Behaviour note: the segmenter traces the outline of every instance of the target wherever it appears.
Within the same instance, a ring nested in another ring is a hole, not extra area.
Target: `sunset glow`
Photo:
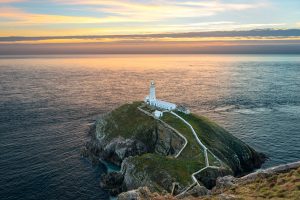
[[[300,13],[298,9],[300,5],[299,1],[261,0],[246,1],[242,0],[206,0],[202,1],[188,0],[181,1],[177,0],[168,1],[164,0],[156,1],[132,0],[55,0],[38,1],[34,0],[0,0],[0,45],[10,45],[8,49],[18,48],[12,45],[39,44],[80,44],[89,43],[121,45],[145,45],[155,42],[161,45],[175,43],[186,44],[186,42],[199,42],[206,45],[240,45],[251,44],[282,45],[299,44],[300,32],[290,31],[300,29]],[[271,34],[271,30],[284,30],[285,32]],[[246,34],[236,34],[236,32],[255,30]],[[203,32],[211,32],[213,36],[197,34]],[[213,35],[216,33],[225,31],[225,34]],[[186,35],[176,35],[185,33],[197,33]],[[259,35],[256,30],[260,30]]]

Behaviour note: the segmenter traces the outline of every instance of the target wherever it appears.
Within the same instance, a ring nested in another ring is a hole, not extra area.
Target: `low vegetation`
[[[130,104],[126,104],[114,110],[105,117],[103,122],[96,126],[96,132],[103,132],[107,141],[110,141],[118,137],[122,137],[126,139],[134,139],[146,144],[148,149],[147,154],[136,156],[129,158],[137,165],[137,170],[144,171],[157,183],[160,182],[158,173],[160,172],[169,174],[173,180],[183,186],[187,186],[193,182],[191,176],[192,174],[205,166],[205,161],[203,151],[197,142],[192,132],[188,126],[175,116],[169,113],[164,113],[162,120],[170,125],[184,135],[188,139],[188,144],[177,159],[170,156],[159,155],[155,150],[150,148],[155,148],[156,140],[153,136],[157,130],[160,122],[142,112],[138,108],[143,102],[135,102]],[[201,140],[206,146],[209,149],[222,160],[223,164],[227,169],[238,172],[248,168],[239,164],[246,165],[249,163],[242,163],[246,160],[252,159],[257,153],[248,146],[233,136],[224,129],[206,118],[191,114],[185,114],[177,111],[178,114],[192,125]],[[217,159],[214,158],[211,153],[208,153],[210,165],[220,165]],[[154,111],[149,107],[145,107],[149,112]],[[256,168],[250,163],[249,169]],[[97,129],[105,129],[100,131]]]
[[[131,104],[125,104],[112,111],[106,119],[106,123],[105,129],[104,131],[109,138],[114,138],[118,136],[121,136],[125,138],[140,138],[146,136],[147,134],[146,133],[148,129],[150,131],[156,128],[157,122],[152,118],[139,111],[137,108],[142,103],[140,102],[134,102]]]
[[[235,186],[222,193],[223,195],[230,196],[234,199],[254,200],[255,199],[289,199],[300,200],[300,168],[284,173],[276,174],[266,177],[258,177],[252,182],[245,184]],[[219,195],[208,197],[202,199],[208,200],[215,199],[219,199]]]
[[[184,185],[188,185],[192,183],[191,176],[191,174],[195,172],[197,170],[199,170],[199,166],[200,162],[196,160],[190,159],[178,159],[171,157],[167,157],[155,154],[145,154],[141,156],[137,156],[134,160],[135,164],[137,167],[139,171],[145,171],[150,172],[150,176],[153,181],[154,179],[156,183],[161,181],[161,177],[159,174],[164,171],[166,172],[173,177],[176,177],[176,181],[175,179],[174,182],[179,182],[183,184]]]
[[[179,112],[176,113],[179,115],[192,125],[195,131],[202,142],[218,157],[233,169],[235,172],[240,173],[241,171],[236,167],[238,166],[237,159],[242,162],[240,164],[244,171],[251,171],[253,168],[253,164],[255,165],[256,160],[259,161],[264,158],[257,157],[253,157],[253,162],[244,162],[244,159],[240,159],[247,155],[255,155],[253,149],[237,138],[232,135],[227,131],[223,128],[214,122],[205,117],[192,114],[186,114]]]

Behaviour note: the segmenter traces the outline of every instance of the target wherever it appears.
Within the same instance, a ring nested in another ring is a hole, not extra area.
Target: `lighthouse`
[[[163,110],[175,110],[176,108],[176,104],[171,103],[164,101],[156,99],[155,86],[155,85],[154,81],[151,81],[150,85],[149,96],[146,96],[145,98],[145,102],[149,105],[157,108]]]
[[[154,81],[151,81],[150,85],[149,100],[150,104],[151,104],[156,101],[155,86],[155,85]]]

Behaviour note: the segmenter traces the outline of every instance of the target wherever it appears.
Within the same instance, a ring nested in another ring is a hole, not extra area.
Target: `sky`
[[[296,0],[171,0],[44,0],[0,0],[0,54],[47,53],[173,53],[232,53],[236,52],[249,53],[300,53],[300,1]]]

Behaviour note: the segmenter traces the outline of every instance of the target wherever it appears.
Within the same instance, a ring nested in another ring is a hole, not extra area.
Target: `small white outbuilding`
[[[163,112],[156,110],[154,112],[154,116],[157,118],[159,118],[163,116]]]

